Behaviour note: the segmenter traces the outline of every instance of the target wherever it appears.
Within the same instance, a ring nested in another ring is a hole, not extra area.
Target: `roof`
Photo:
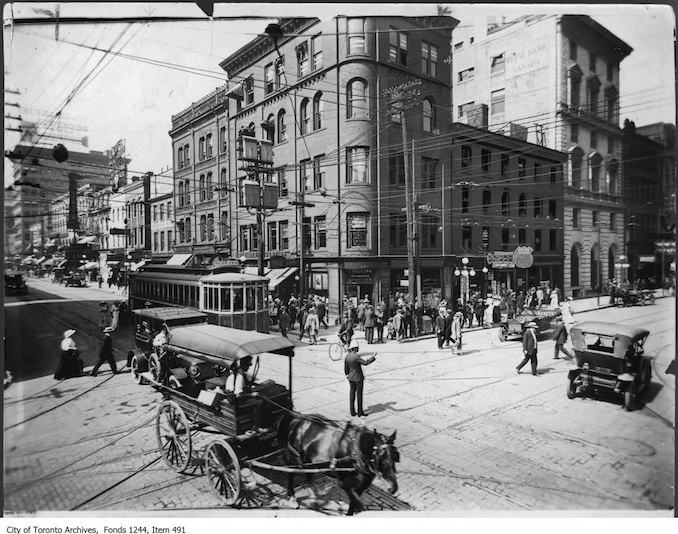
[[[177,307],[154,307],[150,308],[143,308],[134,310],[134,313],[139,316],[152,319],[167,320],[172,320],[193,318],[200,317],[207,317],[207,315],[194,309]]]
[[[650,332],[648,330],[636,327],[623,325],[618,323],[612,323],[597,321],[589,321],[577,323],[571,327],[584,333],[598,334],[600,335],[613,337],[616,336],[623,336],[632,339],[640,338],[648,336]]]
[[[238,273],[229,272],[225,273],[211,274],[200,278],[200,283],[213,283],[236,282],[268,282],[267,277],[244,273]]]
[[[175,327],[171,329],[168,344],[176,350],[186,349],[192,352],[231,361],[263,353],[278,353],[292,356],[293,345],[287,338],[251,331],[246,331],[209,324],[200,324]]]

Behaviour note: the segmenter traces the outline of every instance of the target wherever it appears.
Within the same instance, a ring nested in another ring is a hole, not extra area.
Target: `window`
[[[395,63],[402,65],[407,66],[407,60],[408,38],[407,34],[390,28],[389,37],[389,61]]]
[[[269,222],[267,225],[267,246],[268,250],[278,250],[278,242],[277,238],[278,234],[278,222]]]
[[[591,148],[597,148],[598,144],[598,139],[597,132],[593,129],[590,134],[590,144]]]
[[[510,207],[509,209],[510,201],[510,193],[507,189],[502,193],[501,202],[501,214],[504,215],[510,215]]]
[[[590,52],[589,55],[589,70],[592,72],[596,72],[596,64],[597,60],[596,55]]]
[[[481,149],[481,162],[482,170],[487,171],[491,170],[490,169],[491,159],[491,154],[490,150],[486,149]]]
[[[311,217],[304,217],[302,227],[302,241],[304,250],[310,250],[312,243],[312,238]]]
[[[186,144],[184,146],[184,162],[185,166],[189,166],[190,164],[190,157],[189,146],[190,145]]]
[[[269,63],[269,64],[265,66],[265,94],[269,94],[275,90],[275,67],[273,63]]]
[[[360,18],[348,18],[348,50],[349,54],[364,54],[366,51],[366,40],[364,24],[364,19]]]
[[[355,79],[348,83],[347,92],[347,118],[368,118],[367,97],[367,83],[361,79]]]
[[[470,191],[468,187],[464,186],[462,189],[462,213],[464,213],[468,212],[469,203]]]
[[[521,216],[525,216],[526,214],[526,197],[525,193],[521,193],[519,197],[519,215]]]
[[[583,157],[583,152],[578,147],[571,151],[569,155],[570,160],[571,184],[573,188],[577,189],[581,189],[581,176]]]
[[[317,216],[314,220],[314,237],[315,249],[326,248],[327,246],[327,237],[326,216]]]
[[[314,71],[322,67],[323,63],[322,48],[321,34],[312,37],[311,40],[312,67]]]
[[[466,103],[458,106],[458,117],[461,118],[465,115],[467,114],[470,109],[474,104],[474,100],[470,102]]]
[[[534,163],[534,170],[533,174],[534,180],[535,183],[539,182],[539,179],[541,175],[541,165],[538,163]]]
[[[323,154],[313,158],[313,189],[317,191],[325,187],[325,174],[323,166],[325,155]]]
[[[503,247],[501,248],[506,249],[510,241],[510,236],[509,229],[505,227],[501,229],[501,238]]]
[[[462,248],[465,250],[471,250],[472,246],[472,227],[468,225],[462,225]]]
[[[160,232],[159,237],[160,235],[159,248],[160,251],[164,251],[165,249],[165,232]]]
[[[347,216],[347,229],[348,233],[347,240],[347,248],[363,247],[367,247],[367,236],[369,220],[369,214],[365,213],[349,213]]]
[[[275,64],[275,89],[279,89],[281,87],[284,74],[284,56],[281,56],[276,59]]]
[[[251,105],[254,101],[254,84],[252,76],[251,76],[244,80],[244,105]]]
[[[422,248],[437,248],[439,245],[439,239],[440,231],[439,233],[440,222],[439,217],[427,215],[422,217]]]
[[[550,229],[549,232],[549,251],[554,253],[557,249],[557,231],[554,229]]]
[[[201,161],[205,159],[206,155],[205,146],[205,137],[200,137],[199,140],[199,156]]]
[[[318,91],[315,95],[313,99],[313,131],[318,130],[322,128],[323,120],[323,108],[324,106],[322,98],[322,93]]]
[[[285,142],[287,139],[286,134],[285,113],[285,109],[279,111],[278,116],[277,124],[278,138],[279,143]]]
[[[405,184],[405,171],[402,153],[390,156],[389,157],[389,184]]]
[[[609,189],[608,191],[610,195],[617,195],[617,184],[618,162],[616,159],[612,159],[608,164]]]
[[[434,189],[439,186],[438,179],[438,174],[437,172],[439,160],[425,157],[421,157],[422,165],[422,184],[430,189]]]
[[[573,208],[572,213],[572,226],[577,229],[580,225],[580,209],[578,208]]]
[[[288,197],[288,187],[285,170],[284,168],[277,170],[277,175],[279,190],[279,197]]]
[[[279,232],[280,250],[289,250],[288,221],[281,221],[279,224]]]
[[[572,142],[577,143],[579,142],[579,126],[576,124],[572,124],[570,128],[570,132],[571,140]]]
[[[535,251],[541,251],[542,249],[542,230],[537,228],[534,232],[534,241]]]
[[[606,101],[607,121],[609,122],[616,123],[617,111],[617,92],[611,89],[607,91],[606,97]]]
[[[181,147],[179,147],[177,156],[178,168],[180,169],[184,167],[183,152],[183,148]]]
[[[421,50],[422,54],[421,61],[421,69],[423,74],[426,74],[434,77],[437,76],[437,64],[438,48],[432,44],[422,41]]]
[[[580,105],[581,81],[579,77],[572,77],[571,80],[570,105],[575,111]]]
[[[509,165],[509,155],[507,154],[502,154],[501,157],[501,174],[503,177],[507,173]]]
[[[599,212],[595,210],[593,211],[592,212],[592,225],[594,226],[598,226],[599,222]]]
[[[470,80],[474,77],[474,67],[470,67],[470,68],[465,69],[458,72],[458,83],[461,83]]]
[[[542,210],[543,208],[543,200],[539,198],[535,198],[533,201],[533,209],[534,217],[541,217],[543,214]]]
[[[153,208],[152,213],[153,211],[153,221],[156,221],[157,219],[157,210],[158,206],[156,205],[154,205]]]
[[[184,189],[185,193],[185,204],[190,206],[191,202],[191,201],[190,180],[186,180],[185,183]]]
[[[519,244],[526,244],[527,240],[526,235],[526,229],[524,228],[520,228],[518,232],[518,240]]]
[[[613,154],[614,152],[614,137],[610,136],[608,136],[607,143],[607,150],[609,154]]]
[[[200,241],[205,241],[206,239],[206,215],[201,215],[200,218],[199,228],[200,234],[199,233],[200,239]]]
[[[211,133],[206,135],[206,146],[207,144],[206,151],[206,156],[207,158],[211,158],[213,153],[213,146],[212,135]]]
[[[425,132],[432,132],[436,127],[436,115],[434,106],[432,100],[429,98],[425,98],[422,103],[423,107],[423,128]]]
[[[588,99],[589,97],[588,105],[588,109],[589,113],[594,114],[598,114],[599,94],[600,92],[599,87],[599,83],[596,78],[589,81],[588,88]]]
[[[392,216],[392,225],[390,225],[390,246],[396,248],[402,248],[406,246],[407,242],[407,222],[406,215],[401,213]]]
[[[300,108],[300,118],[299,116],[300,124],[300,131],[301,135],[305,135],[309,131],[310,119],[308,107],[309,107],[309,98],[304,98],[301,103]]]
[[[490,212],[491,197],[491,193],[490,189],[485,189],[483,190],[482,199],[482,210],[484,214],[486,214]]]
[[[463,48],[463,41],[461,41],[454,44],[454,49],[455,51],[460,50]]]
[[[526,159],[521,157],[519,157],[517,161],[518,171],[518,176],[521,177],[525,177],[526,175]]]
[[[557,168],[553,166],[551,166],[550,171],[550,180],[551,184],[556,184],[557,180]]]
[[[502,75],[505,71],[505,62],[504,53],[498,55],[491,58],[491,68],[490,72],[492,76]]]
[[[245,225],[240,227],[239,235],[240,241],[240,251],[249,251],[249,227]]]
[[[178,187],[178,191],[179,205],[180,207],[184,205],[185,198],[184,195],[184,186],[183,182],[179,182]]]
[[[300,160],[299,164],[300,180],[304,191],[308,191],[312,189],[312,185],[311,178],[312,180],[311,171],[311,159]]]
[[[501,121],[504,119],[505,107],[505,89],[501,89],[491,92],[491,113],[493,121]]]
[[[155,232],[153,234],[153,249],[154,251],[158,251],[158,234],[159,233]]]
[[[368,164],[369,160],[369,147],[350,147],[345,150],[347,150],[347,166],[346,183],[369,183],[369,168]]]
[[[164,205],[161,204],[159,207],[159,219],[161,222],[164,218]]]
[[[275,133],[276,127],[274,114],[272,113],[268,115],[264,124],[262,124],[263,133],[263,137],[268,141],[275,142]]]
[[[461,168],[469,167],[471,163],[472,155],[472,149],[470,145],[462,145],[461,150]]]
[[[595,153],[595,154],[591,156],[589,162],[591,178],[591,191],[596,192],[600,192],[600,176],[602,164],[602,158],[599,153]]]
[[[230,235],[228,221],[228,211],[222,211],[221,214],[219,226],[220,230],[220,239],[230,241]]]
[[[199,200],[203,202],[206,198],[205,185],[205,176],[203,173],[199,178]]]
[[[172,249],[174,244],[172,240],[172,230],[167,230],[167,250],[171,250]]]
[[[308,42],[306,41],[296,46],[297,63],[298,71],[297,73],[300,78],[306,75],[310,72],[310,66],[309,57]]]
[[[615,213],[610,213],[610,230],[612,231],[616,231],[617,229],[617,214]]]
[[[614,81],[614,66],[612,62],[608,60],[606,67],[606,77],[607,81],[612,82]]]
[[[227,146],[227,142],[226,127],[224,126],[220,128],[219,135],[219,147],[220,153],[224,153],[226,150]]]
[[[214,239],[214,215],[211,213],[207,215],[207,240],[210,241]]]
[[[550,199],[548,204],[549,208],[548,207],[549,212],[548,215],[551,219],[555,219],[557,216],[557,201],[554,199]]]

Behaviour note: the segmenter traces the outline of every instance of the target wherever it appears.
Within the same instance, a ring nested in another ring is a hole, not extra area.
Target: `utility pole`
[[[408,248],[408,285],[409,299],[412,306],[416,306],[416,287],[415,254],[416,238],[414,208],[414,193],[413,180],[408,162],[406,116],[406,110],[419,104],[420,93],[419,88],[421,81],[417,80],[392,87],[384,90],[384,94],[390,101],[392,115],[398,114],[401,123],[403,158],[403,162],[405,174],[405,189],[406,205],[403,209],[406,213],[406,224]],[[415,337],[417,334],[418,324],[415,316],[413,323]]]

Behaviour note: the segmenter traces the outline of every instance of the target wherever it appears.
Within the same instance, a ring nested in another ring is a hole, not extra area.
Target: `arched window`
[[[424,131],[428,132],[432,132],[436,127],[436,117],[434,105],[432,99],[427,98],[423,100],[423,125]]]
[[[278,140],[279,143],[287,141],[286,133],[285,114],[285,110],[283,109],[279,111],[278,116],[277,122]]]
[[[315,95],[313,99],[313,130],[318,130],[322,128],[323,118],[323,108],[322,93],[318,91]]]
[[[482,197],[483,207],[483,213],[489,213],[490,206],[491,202],[491,192],[489,189],[485,189],[484,188]]]
[[[568,157],[569,158],[570,184],[574,189],[581,189],[582,185],[581,180],[582,163],[584,154],[581,148],[575,146],[570,149]]]
[[[525,193],[521,193],[519,197],[519,215],[523,216],[526,215],[526,197]]]
[[[574,244],[571,249],[570,281],[570,284],[573,288],[580,285],[580,244]]]
[[[263,138],[273,142],[275,141],[275,118],[273,114],[269,114],[265,122],[262,126]]]
[[[355,79],[348,83],[347,92],[347,118],[368,118],[367,97],[367,83],[361,79]]]
[[[602,161],[602,156],[597,152],[593,152],[589,157],[590,181],[591,187],[591,191],[596,192],[600,192],[600,176]]]
[[[178,190],[178,194],[179,206],[183,206],[184,204],[184,186],[183,182],[179,182]]]
[[[590,264],[591,280],[591,286],[592,290],[596,291],[600,291],[601,283],[600,278],[602,273],[600,267],[600,248],[598,243],[594,243],[591,250]]]
[[[509,203],[510,201],[510,195],[509,191],[505,191],[502,193],[501,204],[501,211],[502,215],[510,215]]]
[[[309,98],[304,98],[301,103],[300,108],[300,115],[299,119],[300,121],[300,132],[302,136],[309,132],[310,117],[309,114]]]

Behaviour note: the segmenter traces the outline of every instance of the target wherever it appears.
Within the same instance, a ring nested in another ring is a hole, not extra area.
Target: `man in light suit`
[[[363,359],[358,353],[359,346],[357,340],[352,340],[344,361],[344,367],[345,373],[350,385],[350,412],[352,417],[356,415],[355,403],[357,395],[357,415],[361,417],[367,416],[363,410],[363,391],[364,375],[362,369],[362,365],[368,365],[375,361],[375,352],[368,359]]]
[[[520,364],[516,368],[517,373],[520,374],[520,369],[530,361],[532,371],[532,375],[537,376],[537,324],[532,321],[527,323],[522,340],[524,357]]]

